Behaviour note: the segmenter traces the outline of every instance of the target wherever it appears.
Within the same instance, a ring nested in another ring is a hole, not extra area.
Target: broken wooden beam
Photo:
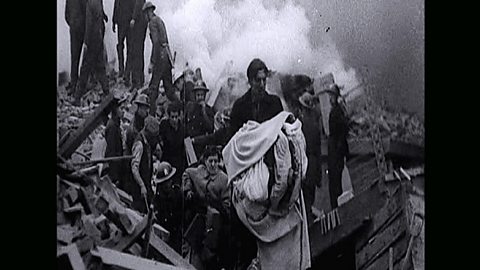
[[[194,270],[196,268],[185,259],[167,244],[160,239],[157,235],[153,234],[152,234],[150,238],[150,244],[155,250],[161,254],[169,261],[174,265],[183,269],[190,269]]]
[[[58,151],[59,155],[65,158],[69,158],[88,136],[98,125],[108,118],[108,115],[112,109],[117,103],[118,99],[114,97],[113,92],[108,95],[105,98],[99,106],[97,107],[92,115],[83,121],[81,125],[76,129],[60,147]]]
[[[310,228],[309,235],[312,258],[316,258],[328,249],[338,244],[348,237],[352,235],[367,224],[366,224],[379,209],[385,204],[386,198],[386,194],[382,193],[378,183],[378,182],[368,189],[358,194],[352,199],[338,208],[338,217],[341,221],[341,224],[334,229],[336,230],[331,230],[322,235],[322,227],[320,222],[313,223]]]
[[[147,259],[110,249],[98,246],[96,250],[92,250],[91,254],[101,259],[103,264],[120,267],[123,269],[140,270],[172,270],[185,269],[182,268],[152,260]]]
[[[147,227],[148,223],[148,217],[144,217],[141,222],[136,225],[134,230],[132,234],[131,235],[127,235],[120,240],[115,246],[106,246],[108,247],[118,251],[122,251],[128,248],[136,242],[142,235],[145,231]]]
[[[57,269],[61,269],[86,270],[86,267],[78,250],[76,245],[75,244],[71,244],[71,245],[63,247],[60,248],[57,252]]]
[[[117,161],[133,159],[134,156],[133,155],[129,155],[127,156],[123,156],[109,157],[101,159],[91,160],[81,162],[73,163],[73,165],[79,166],[96,164],[101,163],[105,163]]]

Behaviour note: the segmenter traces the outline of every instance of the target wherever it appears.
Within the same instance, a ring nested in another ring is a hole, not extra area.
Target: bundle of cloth
[[[272,118],[262,123],[249,121],[233,136],[225,147],[222,154],[228,177],[228,184],[233,186],[232,201],[238,216],[241,221],[256,238],[258,250],[257,258],[260,263],[261,269],[306,269],[310,267],[310,251],[305,207],[301,187],[301,181],[305,176],[308,163],[305,139],[301,129],[302,123],[290,113],[283,111]],[[265,163],[265,155],[272,147],[274,155],[274,166],[270,171]],[[273,173],[274,177],[269,176]]]

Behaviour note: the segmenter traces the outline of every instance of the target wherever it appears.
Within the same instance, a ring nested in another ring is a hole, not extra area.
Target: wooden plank
[[[119,251],[101,247],[100,246],[95,250],[91,251],[92,255],[101,258],[103,264],[121,267],[126,269],[139,270],[171,270],[184,269],[178,267],[147,259],[135,256],[130,254],[119,252]]]
[[[321,226],[319,222],[315,222],[310,228],[309,232],[310,236],[311,255],[313,259],[325,251],[338,243],[358,230],[366,224],[371,218],[385,203],[386,199],[386,194],[380,192],[378,184],[375,184],[367,190],[356,195],[355,197],[338,208],[338,216],[340,217],[341,225],[336,227],[335,230],[328,231],[325,235],[322,235],[321,230]],[[365,207],[366,204],[370,207]]]
[[[84,120],[80,126],[70,135],[66,142],[62,144],[58,151],[58,154],[65,158],[69,158],[88,136],[96,127],[108,117],[108,115],[118,100],[114,97],[113,92],[108,95],[105,98],[99,106],[95,110],[91,116]]]
[[[397,241],[390,246],[393,247],[393,258],[394,270],[396,264],[400,263],[403,259],[407,250],[408,242],[405,237]],[[386,252],[383,254],[377,259],[370,264],[361,268],[357,267],[357,269],[362,270],[386,270],[388,269],[389,259],[389,254],[390,253]]]
[[[128,235],[121,239],[114,247],[106,246],[115,250],[122,251],[126,249],[135,243],[135,242],[144,232],[147,226],[148,222],[148,218],[144,217],[141,222],[136,225],[134,231],[131,235]]]
[[[385,205],[373,216],[371,224],[362,236],[357,238],[356,245],[356,249],[359,250],[364,247],[372,236],[376,234],[387,226],[394,220],[403,212],[404,208],[403,193],[401,190],[397,190],[387,201]]]
[[[192,265],[179,254],[164,242],[156,235],[152,234],[150,238],[150,244],[155,250],[161,254],[169,261],[174,265],[185,269],[195,269]]]
[[[71,245],[65,247],[61,247],[57,252],[57,256],[58,264],[57,262],[58,269],[68,269],[70,268],[74,270],[86,270],[86,268],[81,256],[75,244],[71,244]],[[70,267],[66,266],[65,263],[65,259],[67,259],[67,261],[70,265]]]
[[[374,260],[380,256],[386,251],[387,251],[389,246],[397,240],[404,236],[408,230],[405,217],[401,215],[396,219],[384,230],[375,235],[370,241],[373,241],[368,244],[356,254],[356,265],[361,268],[363,266]]]

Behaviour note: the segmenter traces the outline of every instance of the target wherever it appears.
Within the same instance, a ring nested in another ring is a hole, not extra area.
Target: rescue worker
[[[339,103],[340,95],[340,89],[336,84],[332,84],[325,92],[329,94],[332,107],[329,117],[329,127],[328,148],[328,167],[329,189],[331,208],[333,209],[338,207],[338,198],[342,193],[342,174],[345,163],[345,159],[349,152],[347,140],[348,130],[349,129],[348,125],[349,121],[344,107]]]
[[[247,69],[247,78],[251,88],[242,96],[234,102],[231,114],[230,127],[231,127],[227,141],[249,120],[253,120],[260,123],[270,119],[280,113],[283,109],[280,99],[276,95],[268,94],[265,89],[268,72],[268,68],[262,60],[255,58],[250,63]],[[235,211],[232,211],[232,231],[236,233],[233,236],[236,240],[237,245],[233,247],[238,257],[240,269],[246,269],[257,255],[256,239],[239,220]],[[269,183],[274,183],[274,154],[272,147],[265,155],[264,161],[270,173]]]
[[[140,88],[144,85],[145,81],[144,66],[144,50],[145,46],[146,32],[148,24],[147,20],[142,11],[143,5],[145,4],[145,0],[136,0],[132,18],[130,22],[131,34],[132,41],[131,42],[132,47],[131,54],[131,61],[128,61],[129,67],[131,69],[132,81],[132,86],[131,90]]]
[[[192,236],[189,240],[192,250],[192,263],[196,269],[220,269],[226,266],[227,260],[229,242],[228,240],[230,208],[230,190],[227,186],[227,175],[219,169],[219,164],[221,157],[218,147],[209,145],[201,158],[201,164],[194,168],[187,168],[183,175],[183,190],[186,201],[186,210],[198,215],[202,223],[195,223],[203,225],[205,231],[199,234],[195,240]]]
[[[154,203],[157,214],[156,219],[159,224],[171,233],[167,242],[177,253],[181,253],[182,229],[181,219],[183,211],[181,207],[183,203],[181,193],[181,185],[172,181],[172,177],[179,171],[174,167],[172,167],[170,163],[162,161],[156,164],[155,173],[153,181],[156,186],[156,193]]]
[[[75,92],[76,86],[78,80],[79,72],[79,66],[82,47],[84,40],[85,29],[86,11],[86,0],[66,0],[65,13],[65,18],[66,22],[69,27],[70,39],[70,54],[71,58],[70,77],[70,84],[66,87],[70,94],[72,94]]]
[[[140,132],[144,127],[145,119],[148,115],[149,108],[150,106],[148,98],[145,94],[139,94],[134,101],[136,107],[134,115],[133,120],[130,124],[125,131],[124,151],[124,155],[128,156],[132,155],[132,150],[133,144],[136,138]],[[136,191],[136,184],[134,183],[133,176],[131,172],[131,163],[129,160],[122,163],[127,173],[124,176],[122,185],[127,193],[133,196],[132,193]]]
[[[186,108],[185,117],[186,115],[186,137],[192,137],[209,134],[213,133],[214,125],[214,112],[212,108],[208,105],[207,105],[205,100],[206,94],[209,90],[203,81],[197,80],[193,89],[195,98],[195,102],[191,102],[187,103]],[[194,147],[197,156],[201,156],[204,146],[205,145],[195,144]]]
[[[173,102],[167,105],[167,118],[162,120],[160,123],[160,135],[163,155],[162,153],[161,161],[165,161],[168,162],[177,169],[178,173],[173,177],[173,181],[177,184],[181,184],[181,175],[185,167],[186,157],[184,146],[184,128],[181,119],[181,112],[183,108],[179,102]]]
[[[158,121],[152,116],[148,116],[145,120],[145,125],[144,127],[135,140],[132,149],[133,158],[131,162],[131,169],[133,176],[136,185],[132,185],[132,196],[133,200],[132,207],[142,213],[147,213],[147,208],[152,202],[154,196],[151,184],[151,180],[153,175],[153,152],[158,143],[159,129]]]
[[[126,132],[125,148],[126,150],[125,155],[131,155],[131,148],[135,139],[140,131],[144,128],[144,121],[147,116],[150,109],[150,104],[148,96],[144,94],[139,94],[133,102],[136,106],[136,108],[133,121],[127,129]]]
[[[123,155],[123,150],[122,133],[120,123],[122,117],[123,112],[120,108],[120,104],[115,106],[111,113],[111,116],[108,121],[105,130],[106,149],[105,154],[105,158],[112,157],[117,157]],[[122,189],[124,189],[122,179],[124,175],[123,170],[122,161],[115,161],[109,163],[109,171],[108,175],[113,182]]]
[[[161,81],[163,82],[163,86],[165,90],[166,95],[169,100],[173,101],[179,99],[175,95],[172,80],[172,68],[173,62],[169,46],[167,32],[163,20],[154,13],[156,7],[150,2],[146,2],[142,9],[148,20],[148,25],[150,32],[150,36],[152,44],[152,52],[149,65],[148,72],[153,74],[152,75],[148,88],[151,105],[150,115],[154,115],[156,111],[156,102],[159,92],[159,86]]]
[[[130,31],[130,21],[132,18],[135,5],[135,0],[115,0],[113,13],[112,20],[112,31],[115,33],[118,29],[117,36],[117,43],[116,47],[118,59],[119,77],[123,77],[125,85],[129,85],[131,77],[130,64],[131,59],[128,59],[131,57],[132,43],[132,37]],[[126,40],[126,52],[127,58],[125,64],[124,45]]]
[[[84,42],[82,66],[80,72],[79,82],[76,89],[73,105],[80,106],[81,97],[85,94],[88,80],[90,75],[94,72],[96,79],[100,82],[104,96],[109,94],[109,87],[106,75],[106,59],[104,43],[105,23],[108,19],[105,14],[102,0],[88,0],[86,7],[86,15],[85,38]]]

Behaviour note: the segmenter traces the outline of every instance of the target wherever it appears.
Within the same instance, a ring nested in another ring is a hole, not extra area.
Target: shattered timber
[[[377,108],[373,115],[362,107],[353,113],[352,119],[354,127],[350,134],[349,144],[351,157],[346,164],[351,185],[349,197],[333,210],[323,206],[321,199],[317,198],[313,208],[315,219],[309,227],[309,234],[312,263],[311,269],[356,269],[363,270],[386,269],[424,269],[424,173],[423,124],[412,116],[392,113]],[[103,135],[105,123],[111,110],[120,99],[133,100],[132,94],[116,78],[115,73],[109,76],[112,93],[101,98],[98,85],[92,84],[89,91],[83,99],[82,107],[70,106],[64,87],[59,85],[57,113],[58,129],[57,190],[57,258],[59,269],[195,269],[188,261],[167,244],[170,232],[158,225],[148,227],[148,216],[131,209],[132,196],[115,186],[104,171],[108,169],[108,160],[97,154],[96,143]],[[380,142],[386,165],[386,172],[379,167],[374,144],[368,131],[373,123],[379,126],[381,137]],[[325,172],[327,147],[325,135],[322,131],[322,156]],[[324,184],[317,189],[316,197],[329,195]],[[147,257],[143,252],[146,246],[150,251]],[[317,82],[315,92],[322,91]]]

